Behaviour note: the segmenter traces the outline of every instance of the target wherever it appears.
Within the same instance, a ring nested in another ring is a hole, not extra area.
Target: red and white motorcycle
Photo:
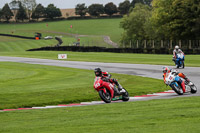
[[[119,91],[116,85],[113,83],[103,81],[101,77],[96,77],[95,79],[94,86],[95,90],[99,93],[100,98],[106,103],[110,103],[113,100],[119,100],[128,101],[129,99],[129,95],[127,91],[125,91],[127,90],[123,88],[123,93],[119,92]]]

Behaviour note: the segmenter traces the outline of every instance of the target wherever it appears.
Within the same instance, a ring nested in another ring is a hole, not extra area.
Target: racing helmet
[[[175,49],[178,50],[179,48],[178,44],[177,46],[176,44]]]
[[[98,76],[102,76],[102,70],[99,68],[95,68],[94,71],[95,75]]]
[[[171,72],[170,71],[170,69],[168,67],[164,66],[163,69],[163,73]]]

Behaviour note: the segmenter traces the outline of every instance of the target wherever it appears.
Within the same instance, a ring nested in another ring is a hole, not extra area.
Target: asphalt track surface
[[[0,56],[0,62],[16,62],[20,63],[37,64],[43,65],[56,66],[74,68],[92,70],[94,70],[94,68],[98,67],[102,68],[103,71],[107,71],[111,73],[115,73],[133,75],[134,75],[153,78],[158,79],[162,79],[162,69],[163,65],[154,65],[138,64],[134,64],[114,63],[108,63],[92,62],[88,62],[70,61],[42,59],[30,58],[16,57],[12,57]],[[139,99],[134,101],[138,101],[141,100],[160,99],[165,99],[179,97],[198,96],[200,96],[200,89],[199,91],[200,85],[200,80],[199,82],[200,74],[200,67],[187,67],[184,69],[179,69],[179,72],[182,72],[197,86],[198,90],[196,94],[185,93],[184,95],[180,96],[176,95],[178,94],[173,93],[166,95],[150,97],[144,98],[146,99]],[[170,66],[168,67],[176,69],[175,68],[174,66]]]

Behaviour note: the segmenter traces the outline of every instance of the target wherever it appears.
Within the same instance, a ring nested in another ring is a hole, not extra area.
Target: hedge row
[[[174,49],[168,49],[164,48],[156,49],[149,48],[145,49],[141,48],[111,48],[99,47],[93,46],[95,47],[91,47],[75,46],[62,46],[58,47],[44,47],[33,49],[27,50],[30,51],[67,51],[84,52],[106,52],[123,53],[139,53],[156,54],[172,54],[173,50]],[[187,54],[200,54],[200,49],[183,49],[184,53]]]

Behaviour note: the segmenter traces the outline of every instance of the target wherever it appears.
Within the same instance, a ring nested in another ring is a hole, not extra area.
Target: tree
[[[124,15],[129,13],[129,11],[131,4],[130,6],[130,1],[128,0],[123,1],[125,2],[120,3],[118,9],[120,13],[120,14]]]
[[[13,0],[13,1],[9,3],[9,5],[14,14],[15,17],[19,8],[19,4],[20,2],[16,0]],[[16,22],[16,19],[15,20]]]
[[[200,28],[198,24],[200,17],[200,1],[198,0],[170,0],[166,1],[162,0],[154,0],[153,3],[153,14],[151,20],[153,24],[158,37],[162,37],[172,39],[194,39],[199,38],[199,34]]]
[[[122,21],[121,21],[120,25],[124,30],[126,32],[124,32],[121,40],[127,42],[131,40],[140,40],[147,39],[147,35],[145,27],[148,22],[150,17],[151,17],[151,8],[149,6],[141,4],[136,4],[134,9],[133,10],[128,16],[126,15],[124,16]]]
[[[132,0],[131,5],[134,9],[135,5],[135,4],[139,3],[144,4],[150,6],[151,6],[152,0]]]
[[[152,1],[154,0],[144,0],[144,4],[149,5],[147,6],[152,6]]]
[[[22,5],[25,9],[27,13],[29,21],[30,21],[31,15],[35,9],[37,5],[36,0],[19,0],[22,4]]]
[[[114,15],[113,14],[118,12],[117,7],[116,5],[111,2],[109,3],[107,3],[104,8],[105,13],[109,15],[110,16]]]
[[[62,15],[60,9],[54,6],[54,4],[49,4],[47,8],[45,10],[46,18],[52,19],[52,20],[57,17],[61,17]]]
[[[169,29],[170,34],[169,32],[171,38],[184,39],[186,38],[191,39],[195,39],[196,34],[194,28],[195,30],[195,25],[198,23],[198,19],[200,19],[200,1],[198,0],[174,0],[173,3],[171,10],[171,19]],[[200,27],[197,29],[196,29],[199,33],[200,30]]]
[[[75,11],[76,15],[81,15],[79,16],[84,17],[86,15],[87,11],[88,11],[87,6],[86,7],[84,3],[82,4],[77,4],[75,8]]]
[[[102,4],[93,4],[88,7],[89,10],[88,11],[91,16],[97,16],[95,17],[101,16],[99,15],[104,13],[104,8]]]
[[[37,19],[37,22],[39,18],[41,18],[45,17],[45,9],[43,5],[42,4],[38,4],[34,11],[33,12],[31,18],[33,19]]]
[[[144,3],[144,1],[142,0],[132,0],[131,5],[133,8],[134,8],[137,3],[145,4]]]
[[[0,10],[0,22],[2,18],[3,13],[1,8]]]
[[[19,9],[16,15],[16,20],[21,20],[22,22],[26,19],[28,19],[26,12],[23,6],[22,5],[21,1],[19,4]]]
[[[13,16],[14,16],[8,4],[5,4],[3,8],[2,9],[2,18],[6,19],[7,22],[9,22],[9,21],[12,17]]]
[[[153,3],[153,10],[151,20],[151,22],[153,25],[155,33],[158,39],[162,39],[166,38],[167,34],[168,30],[168,24],[170,23],[171,19],[170,15],[170,11],[173,0],[159,0],[161,1],[157,0],[154,0]]]

